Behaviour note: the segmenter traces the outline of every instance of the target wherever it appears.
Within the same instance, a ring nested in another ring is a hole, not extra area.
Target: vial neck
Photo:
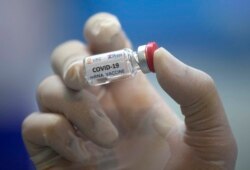
[[[134,70],[138,70],[136,71],[141,70],[139,63],[138,54],[137,53],[133,51],[132,54],[131,60],[132,68],[133,66]]]

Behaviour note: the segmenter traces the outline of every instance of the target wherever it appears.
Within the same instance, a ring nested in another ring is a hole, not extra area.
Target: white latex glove
[[[173,170],[224,169],[234,169],[237,155],[236,143],[231,130],[213,81],[206,73],[188,66],[177,59],[163,48],[159,48],[154,54],[154,65],[157,78],[161,86],[179,105],[185,118],[184,122],[178,119],[175,114],[158,94],[142,73],[137,74],[135,78],[112,83],[104,86],[94,87],[87,86],[83,74],[83,66],[82,61],[72,67],[72,63],[79,60],[79,55],[88,55],[130,47],[130,43],[123,32],[117,18],[109,14],[101,13],[95,15],[88,20],[85,26],[84,33],[89,45],[76,41],[69,41],[56,48],[52,55],[52,65],[56,74],[45,79],[38,88],[37,101],[40,107],[40,111],[29,115],[23,123],[23,138],[31,158],[37,169],[56,169],[109,170],[158,170],[169,169]]]

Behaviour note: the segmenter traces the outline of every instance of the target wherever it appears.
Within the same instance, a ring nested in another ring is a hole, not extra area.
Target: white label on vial
[[[106,78],[117,77],[125,74],[129,72],[127,65],[127,63],[128,57],[124,51],[125,50],[120,50],[118,51],[107,53],[96,55],[85,58],[85,63],[86,77],[88,80],[89,81],[95,81],[98,79],[102,79]]]

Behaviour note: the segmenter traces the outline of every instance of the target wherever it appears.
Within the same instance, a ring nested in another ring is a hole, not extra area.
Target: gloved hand
[[[85,25],[84,33],[89,45],[76,41],[66,42],[55,49],[52,55],[52,65],[56,74],[45,79],[38,88],[37,99],[40,111],[30,115],[24,120],[22,129],[24,142],[31,158],[37,169],[53,169],[112,170],[157,170],[170,169],[174,170],[223,169],[234,169],[237,155],[237,146],[213,81],[210,76],[203,72],[187,65],[178,60],[164,48],[159,48],[154,54],[154,65],[157,78],[161,86],[179,105],[185,118],[184,122],[177,118],[175,114],[154,89],[142,73],[138,73],[135,78],[120,81],[97,87],[89,87],[83,77],[83,64],[79,60],[79,55],[88,55],[130,47],[130,41],[126,38],[116,17],[106,13],[100,13],[90,18]]]

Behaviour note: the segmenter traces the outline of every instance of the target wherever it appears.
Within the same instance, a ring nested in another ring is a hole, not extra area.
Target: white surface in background
[[[19,117],[23,117],[28,114],[21,111],[10,116],[10,110],[18,112],[18,109],[28,110],[35,107],[35,90],[37,82],[37,75],[41,80],[41,75],[36,74],[42,69],[41,64],[45,62],[49,65],[49,51],[48,49],[49,33],[53,28],[49,28],[52,17],[49,17],[52,11],[49,7],[49,3],[45,3],[42,1],[37,1],[25,0],[21,1],[17,0],[2,0],[0,3],[0,81],[0,86],[1,90],[0,99],[0,106],[1,110],[0,119],[1,127],[10,127],[15,124]]]

